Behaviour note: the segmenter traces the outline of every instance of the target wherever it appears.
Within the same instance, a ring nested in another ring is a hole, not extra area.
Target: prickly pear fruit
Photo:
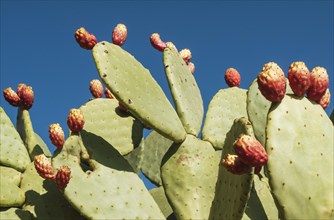
[[[56,123],[55,124],[51,124],[49,127],[49,137],[51,141],[58,149],[62,149],[63,145],[64,145],[65,139],[64,133],[60,125],[61,124]]]
[[[288,72],[288,78],[290,86],[292,90],[296,96],[304,96],[304,95],[308,90],[311,84],[311,75],[307,67],[304,62],[293,62],[290,66]]]
[[[252,167],[248,165],[244,163],[243,163],[239,156],[237,155],[225,154],[221,162],[224,167],[230,172],[234,174],[241,175],[247,173],[249,173],[249,171],[251,168]]]
[[[236,69],[232,68],[230,68],[225,71],[225,73],[224,78],[229,87],[233,87],[241,85],[240,84],[240,82],[241,78],[239,73]]]
[[[85,28],[81,27],[75,33],[75,38],[80,47],[84,48],[85,49],[90,50],[96,45],[97,41],[96,37],[92,34],[89,33]]]
[[[71,176],[71,171],[69,167],[65,166],[61,166],[58,171],[55,177],[55,181],[58,189],[63,190],[65,189],[70,180]]]
[[[19,84],[18,87],[17,91],[17,95],[20,97],[20,101],[19,105],[23,108],[27,110],[28,110],[32,107],[34,100],[34,94],[33,90],[31,86],[27,86],[26,84]]]
[[[118,24],[114,29],[112,33],[112,42],[117,45],[120,46],[122,46],[125,42],[127,38],[127,29],[125,25],[123,24]]]
[[[115,98],[108,88],[105,88],[105,91],[104,91],[106,98],[114,99]]]
[[[312,100],[318,102],[325,93],[329,85],[329,78],[326,69],[318,66],[318,67],[313,68],[311,72],[311,85],[307,93],[307,97]]]
[[[166,42],[166,47],[167,47],[171,49],[175,49],[177,52],[178,50],[175,45],[171,42]]]
[[[327,88],[325,92],[325,93],[318,102],[324,109],[328,107],[330,103],[330,90]]]
[[[286,81],[283,70],[275,63],[271,62],[264,65],[263,68],[262,72],[260,72],[257,78],[258,86],[261,93],[266,99],[272,102],[277,102],[281,101],[284,97],[286,89]]]
[[[187,65],[191,73],[194,74],[195,70],[195,66],[194,63],[190,62],[188,62]]]
[[[11,105],[15,107],[17,107],[18,106],[20,102],[20,98],[14,90],[10,87],[8,88],[4,90],[3,89],[3,94],[6,101]]]
[[[189,62],[192,56],[191,51],[187,48],[182,49],[179,53],[179,54],[183,60],[187,63]]]
[[[126,113],[128,112],[128,110],[126,106],[121,102],[119,102],[119,110],[120,108],[121,112]]]
[[[96,79],[92,80],[91,79],[90,86],[90,91],[92,95],[96,98],[101,98],[103,95],[103,86],[100,80]]]
[[[67,124],[69,128],[72,132],[79,132],[83,129],[85,121],[84,122],[84,117],[83,112],[79,109],[71,109],[68,116],[67,120]]]
[[[44,154],[41,154],[34,157],[34,165],[37,172],[42,178],[50,180],[54,180],[55,179],[55,175],[50,161],[49,160]]]
[[[257,167],[262,166],[266,164],[268,160],[268,156],[265,150],[265,149],[257,139],[251,136],[247,135],[241,135],[235,142],[233,146],[235,151],[240,158],[244,163],[253,167]]]
[[[150,37],[150,41],[152,46],[159,51],[161,51],[161,53],[164,49],[165,47],[166,49],[166,43],[162,41],[159,34],[157,33],[153,33]]]

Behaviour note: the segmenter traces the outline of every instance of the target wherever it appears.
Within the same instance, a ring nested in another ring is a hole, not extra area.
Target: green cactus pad
[[[36,155],[45,154],[45,155],[49,155],[51,154],[47,147],[46,149],[45,147],[45,143],[44,142],[40,143],[40,141],[39,136],[37,136],[33,129],[33,126],[30,117],[29,111],[22,108],[18,108],[16,128],[22,139],[25,145],[28,150],[31,160],[33,160]],[[46,150],[46,152],[43,151]]]
[[[195,79],[193,75],[190,71],[185,62],[180,56],[178,52],[174,49],[166,48],[163,53],[163,58],[165,71],[169,84],[169,88],[170,88],[177,112],[182,122],[185,129],[188,134],[192,134],[196,136],[199,134],[201,128],[203,117],[204,112],[203,103],[200,91],[198,87]]]
[[[162,136],[158,133],[154,131],[153,131],[145,138],[145,143],[144,156],[142,164],[141,169],[144,175],[154,183],[159,186],[161,186],[162,185],[160,168],[161,167],[161,163],[164,156],[173,143],[172,141]]]
[[[233,88],[222,89],[214,96],[209,105],[205,120],[203,129],[202,133],[203,137],[203,140],[209,141],[214,147],[216,149],[222,149],[227,133],[230,129],[233,124],[233,121],[237,118],[243,117],[247,117],[246,104],[246,90],[235,87],[231,87]]]
[[[30,162],[29,154],[13,124],[10,119],[5,112],[3,108],[0,107],[1,129],[0,139],[1,137],[0,146],[0,164],[6,166],[11,167],[19,171],[24,171],[26,167]]]
[[[247,205],[245,212],[249,218],[254,220],[259,219],[279,219],[277,207],[276,207],[269,185],[268,180],[267,178],[263,176],[259,177],[258,175],[254,175],[254,180],[253,185]]]
[[[0,166],[0,182],[4,181],[14,185],[19,186],[21,181],[21,173],[14,169],[9,167]]]
[[[152,196],[156,202],[159,206],[159,207],[163,213],[166,219],[167,218],[173,215],[173,211],[169,203],[165,194],[165,191],[163,187],[161,185],[160,187],[154,188],[150,190],[149,191]]]
[[[185,139],[186,133],[180,120],[177,114],[165,95],[163,91],[151,75],[149,71],[130,54],[118,46],[104,41],[95,45],[92,51],[96,66],[102,79],[108,88],[115,96],[119,100],[129,109],[131,113],[141,120],[144,124],[159,132],[164,136],[171,139],[176,142],[181,142]]]
[[[334,126],[334,110],[333,110],[330,116],[330,119],[332,122]]]
[[[135,118],[127,114],[127,115],[122,114],[118,108],[118,101],[115,99],[111,99],[99,98],[88,102],[84,105],[80,107],[84,115],[85,121],[83,130],[86,131],[82,135],[87,134],[93,134],[102,138],[116,149],[123,155],[130,153],[134,148],[138,147],[143,136],[143,126],[141,122]]]
[[[26,200],[23,209],[28,211],[33,214],[34,217],[40,219],[51,219],[57,217],[58,220],[65,219],[78,219],[80,220],[84,218],[78,214],[69,204],[63,196],[61,192],[57,189],[55,183],[52,181],[45,180],[41,177],[39,175],[36,170],[33,161],[27,168],[23,175],[21,186],[22,190],[25,192]]]
[[[141,166],[143,161],[145,145],[144,143],[144,139],[143,138],[139,146],[132,151],[132,152],[127,155],[124,156],[124,157],[129,163],[135,172],[138,174],[140,173]]]
[[[52,154],[49,149],[48,147],[42,138],[36,133],[35,132],[36,139],[38,144],[42,150],[45,155],[45,156],[50,157],[52,156]]]
[[[267,115],[269,111],[271,104],[271,102],[269,101],[263,96],[258,88],[258,85],[257,80],[254,80],[250,86],[247,93],[247,111],[248,117],[253,126],[255,136],[264,147],[265,145],[265,130],[267,122]]]
[[[3,220],[32,220],[33,218],[30,212],[17,208],[10,208],[2,209],[1,207],[0,212],[0,219]]]
[[[186,140],[181,144],[173,144],[168,151],[163,159],[161,171],[162,182],[168,199],[174,211],[174,213],[177,219],[208,219],[212,200],[213,200],[219,165],[219,160],[213,148],[209,142],[203,141],[198,139],[192,135],[187,135]]]
[[[210,219],[215,219],[219,220],[224,219],[241,219],[244,213],[248,199],[249,199],[253,178],[254,172],[254,168],[248,173],[241,175],[237,175],[233,174],[228,171],[222,165],[219,167],[219,171],[218,180],[216,186],[216,190],[215,197],[212,204],[210,215]],[[242,134],[254,136],[251,124],[246,118],[242,118],[238,119],[235,119],[233,124],[229,132],[227,133],[225,142],[223,147],[222,156],[226,154],[235,154],[233,147],[235,140]]]
[[[330,219],[334,217],[334,191],[333,184],[334,178],[333,125],[326,113],[321,106],[304,98],[288,95],[279,103],[273,104],[268,115],[268,122],[266,132],[267,136],[266,147],[269,156],[268,167],[269,182],[279,209],[281,217],[285,219]]]
[[[128,171],[130,164],[125,167],[115,163],[102,161],[106,166],[99,163],[95,160],[91,159],[87,161],[91,169],[85,172],[81,169],[80,160],[81,141],[79,136],[72,135],[66,141],[62,150],[53,160],[53,166],[58,167],[66,165],[70,167],[71,171],[71,178],[69,183],[65,189],[64,194],[68,201],[85,217],[91,219],[106,219],[111,217],[117,219],[163,219],[164,217],[154,200],[146,189],[145,186],[136,173]],[[123,158],[115,149],[112,155],[108,155],[110,161],[116,158]],[[96,154],[94,150],[92,157]],[[100,152],[97,148],[96,152]],[[113,166],[116,168],[111,168]]]
[[[0,207],[21,207],[25,200],[25,196],[24,191],[21,190],[17,185],[13,184],[9,181],[0,180],[0,193],[1,191],[0,198]]]

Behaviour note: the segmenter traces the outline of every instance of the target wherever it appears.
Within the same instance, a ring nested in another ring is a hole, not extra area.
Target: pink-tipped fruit
[[[90,50],[96,45],[97,41],[96,37],[92,34],[88,32],[85,28],[81,27],[75,33],[75,38],[80,47],[84,48],[85,49]]]
[[[72,132],[79,132],[83,129],[85,121],[84,122],[84,117],[83,112],[79,109],[71,109],[68,116],[67,120],[67,124],[69,128]]]
[[[104,91],[106,98],[114,99],[115,98],[108,88],[105,88],[105,91]]]
[[[128,110],[126,106],[121,102],[119,102],[119,110],[120,108],[121,112],[126,113],[128,112]]]
[[[230,68],[226,70],[225,73],[224,77],[225,81],[229,87],[237,87],[241,84],[240,83],[241,78],[239,73],[236,69],[232,68]]]
[[[171,48],[169,49],[174,49],[175,51],[179,51],[178,50],[175,45],[171,42],[166,42],[166,47]]]
[[[112,42],[117,45],[120,46],[122,46],[125,42],[127,38],[127,29],[125,25],[123,24],[118,24],[114,29],[112,33]]]
[[[264,148],[259,141],[255,138],[248,135],[241,135],[235,142],[233,146],[236,153],[244,163],[249,165],[253,167],[257,167],[262,166],[266,164],[268,160],[268,156]]]
[[[288,72],[288,78],[290,86],[295,95],[298,96],[302,97],[308,90],[311,84],[311,75],[307,67],[304,62],[293,62],[290,66]]]
[[[179,52],[179,54],[183,60],[187,63],[189,62],[192,57],[191,51],[187,48],[183,49]]]
[[[49,127],[49,137],[53,145],[55,145],[58,149],[62,149],[63,146],[65,141],[65,136],[63,131],[60,125],[61,124],[56,123],[55,124],[51,124]]]
[[[249,172],[251,168],[250,166],[242,162],[242,161],[238,155],[225,154],[221,162],[224,167],[230,172],[237,175],[241,175]]]
[[[56,185],[58,189],[63,190],[65,189],[69,182],[71,177],[71,171],[69,167],[65,166],[61,166],[58,171],[55,178]]]
[[[34,157],[34,165],[37,172],[42,178],[49,180],[53,180],[55,179],[55,175],[50,161],[44,154],[41,154]]]
[[[163,51],[166,47],[166,43],[162,41],[159,34],[157,33],[153,33],[150,37],[150,41],[152,46],[156,49],[161,52],[163,52]]]
[[[17,94],[19,96],[20,100],[20,104],[19,104],[23,109],[28,110],[31,108],[34,102],[34,93],[32,87],[22,83],[18,85]]]
[[[3,95],[6,101],[11,105],[15,107],[19,106],[21,100],[17,93],[10,87],[4,90],[3,91]]]
[[[314,102],[319,102],[319,101],[325,93],[329,85],[329,77],[325,68],[321,67],[316,67],[312,69],[311,74],[311,85],[307,93],[307,97],[311,100],[316,101]]]
[[[103,95],[103,91],[104,91],[102,83],[97,79],[93,79],[95,80],[91,80],[89,90],[90,88],[90,91],[93,96],[93,97],[97,98],[101,98]]]
[[[328,87],[325,92],[325,93],[318,102],[323,108],[324,109],[328,107],[330,103],[330,91]]]
[[[271,62],[264,65],[263,68],[262,72],[260,72],[257,78],[258,86],[259,89],[262,95],[268,100],[272,102],[277,102],[281,101],[284,97],[286,89],[286,79],[283,70],[275,63]]]
[[[195,66],[194,63],[190,62],[189,63],[188,61],[187,66],[192,74],[194,74],[195,70]]]

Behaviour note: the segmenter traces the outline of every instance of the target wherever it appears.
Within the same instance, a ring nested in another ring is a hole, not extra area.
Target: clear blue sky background
[[[242,77],[241,88],[247,88],[260,71],[263,64],[272,61],[277,62],[286,73],[291,62],[304,61],[310,70],[316,66],[324,66],[330,76],[330,91],[334,97],[333,84],[333,1],[312,1],[161,1],[15,1],[1,1],[1,91],[8,87],[16,88],[18,83],[25,83],[33,87],[35,94],[35,102],[30,112],[35,131],[43,138],[50,148],[54,149],[48,138],[48,126],[53,123],[60,123],[67,134],[66,118],[70,108],[78,108],[92,96],[88,89],[90,80],[98,78],[91,52],[81,49],[74,40],[74,33],[79,27],[84,27],[95,35],[99,41],[105,40],[110,41],[113,28],[119,23],[124,23],[128,29],[128,38],[123,47],[135,56],[144,66],[150,70],[153,76],[160,84],[170,99],[170,95],[163,70],[162,54],[152,48],[148,36],[157,31],[164,41],[172,41],[179,49],[190,48],[193,55],[192,61],[196,66],[195,76],[202,94],[205,110],[214,94],[220,89],[227,87],[224,81],[224,71],[231,66],[238,69]],[[8,105],[2,96],[1,105],[14,122],[16,118],[16,109]],[[332,102],[326,111],[328,115],[333,109],[333,97]]]

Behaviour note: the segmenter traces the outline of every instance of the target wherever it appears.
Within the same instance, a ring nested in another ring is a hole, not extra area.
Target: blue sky
[[[82,50],[74,40],[74,33],[79,27],[84,27],[95,35],[99,41],[110,41],[113,28],[119,23],[124,23],[128,29],[128,38],[123,48],[133,54],[152,74],[170,99],[170,95],[164,73],[161,53],[151,47],[148,36],[157,31],[161,36],[162,40],[174,42],[178,49],[189,48],[193,56],[192,61],[196,67],[195,76],[203,98],[205,111],[214,94],[220,89],[228,87],[224,81],[224,73],[227,68],[235,67],[241,74],[241,88],[247,88],[259,72],[263,64],[273,61],[279,64],[286,74],[290,64],[295,61],[304,61],[310,70],[316,66],[322,66],[326,68],[330,77],[330,90],[334,97],[333,84],[333,19],[333,1],[184,1],[43,1],[1,1],[1,91],[8,87],[16,88],[18,83],[25,83],[33,87],[35,94],[35,102],[30,112],[36,131],[52,149],[54,149],[48,138],[48,126],[53,123],[60,123],[67,132],[66,119],[69,109],[78,108],[92,96],[88,89],[90,80],[99,77],[90,51]],[[2,96],[1,105],[14,122],[16,117],[16,109],[8,105]],[[328,115],[333,109],[333,97],[332,102],[326,111]]]

